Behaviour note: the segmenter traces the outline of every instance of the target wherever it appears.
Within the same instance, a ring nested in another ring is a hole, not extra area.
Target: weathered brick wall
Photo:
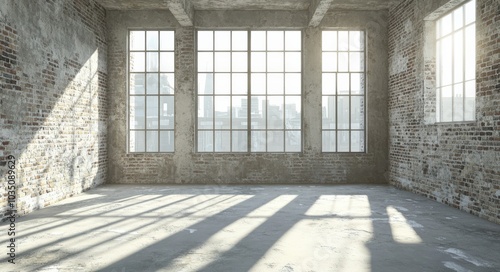
[[[425,87],[431,79],[432,63],[424,60],[425,17],[441,5],[456,1],[435,1],[407,0],[390,10],[389,25],[389,123],[390,133],[389,154],[390,184],[409,190],[500,224],[500,48],[500,2],[493,0],[477,0],[476,21],[477,58],[476,69],[476,121],[463,123],[436,123],[430,121],[433,113],[431,108],[435,105],[435,96],[430,95]]]
[[[109,71],[110,115],[108,135],[109,159],[108,182],[113,183],[241,183],[387,183],[387,137],[387,78],[387,11],[328,13],[321,27],[359,29],[367,31],[368,39],[367,79],[368,127],[367,132],[368,152],[364,154],[347,154],[321,153],[321,33],[319,28],[305,30],[303,52],[304,56],[303,81],[303,137],[304,145],[302,154],[201,154],[195,152],[195,116],[196,112],[195,77],[195,29],[179,26],[173,16],[167,11],[109,11],[107,18],[109,37]],[[126,45],[128,28],[157,28],[175,29],[176,37],[175,154],[128,154],[126,149],[127,143],[127,94],[126,90],[127,70],[126,62],[127,56]],[[212,12],[199,12],[196,16],[197,25],[206,28],[231,27],[267,27],[272,28],[295,27],[301,30],[306,23],[296,20],[297,12],[228,12],[219,17]]]
[[[105,18],[105,10],[93,0],[47,1],[15,0],[17,1],[2,1],[0,7],[0,212],[3,219],[9,212],[7,205],[7,162],[10,155],[16,157],[16,201],[18,214],[24,214],[80,192],[105,181],[107,170],[106,130],[107,124],[107,73],[106,68],[107,52]]]

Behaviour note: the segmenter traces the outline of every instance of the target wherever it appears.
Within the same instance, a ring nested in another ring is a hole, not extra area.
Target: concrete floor
[[[3,252],[0,267],[1,271],[267,271],[500,271],[500,226],[422,197],[386,186],[353,185],[329,186],[171,186],[105,185],[17,219],[17,256],[15,265],[7,263]],[[5,250],[7,234],[2,230],[0,245]],[[1,223],[0,229],[7,230],[7,224]]]

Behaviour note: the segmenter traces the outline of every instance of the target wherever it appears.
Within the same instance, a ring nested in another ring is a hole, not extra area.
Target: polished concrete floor
[[[323,186],[263,186],[259,185],[237,186],[209,186],[105,185],[17,219],[17,253],[15,266],[6,262],[5,253],[1,254],[0,271],[222,271],[295,271],[500,271],[500,226],[417,195],[385,186],[355,185]],[[5,222],[0,225],[0,246],[6,250],[7,227]]]

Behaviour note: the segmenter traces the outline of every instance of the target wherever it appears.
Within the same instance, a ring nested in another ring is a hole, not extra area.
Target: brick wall
[[[106,131],[107,123],[107,74],[106,67],[107,53],[105,19],[105,10],[93,0],[55,1],[41,1],[19,0],[17,1],[4,1],[0,7],[0,210],[2,219],[8,215],[7,202],[7,164],[9,155],[16,157],[16,201],[18,214],[24,214],[51,204],[101,183],[106,180],[107,164]]]
[[[433,1],[407,0],[390,10],[389,25],[389,131],[390,135],[389,154],[390,183],[398,187],[409,190],[471,213],[494,222],[500,223],[500,67],[500,2],[493,0],[476,0],[476,41],[477,46],[476,59],[476,121],[464,123],[436,123],[432,119],[435,102],[435,95],[428,95],[432,85],[432,59],[425,59],[425,41],[428,37],[424,18],[443,5],[454,4],[461,1]]]

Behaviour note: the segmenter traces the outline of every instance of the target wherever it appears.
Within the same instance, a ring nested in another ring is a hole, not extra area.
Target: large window
[[[364,31],[322,31],[322,148],[323,152],[365,152],[365,74]]]
[[[301,152],[301,31],[198,31],[198,97],[197,148],[198,152]]]
[[[475,7],[475,1],[470,1],[464,5],[460,6],[436,21],[436,84],[437,106],[436,115],[439,122],[469,121],[475,119]]]
[[[128,112],[129,130],[129,152],[174,152],[174,146],[174,57],[174,31],[167,31],[149,30],[145,31],[131,30],[129,34],[129,80],[128,84],[129,104]]]

